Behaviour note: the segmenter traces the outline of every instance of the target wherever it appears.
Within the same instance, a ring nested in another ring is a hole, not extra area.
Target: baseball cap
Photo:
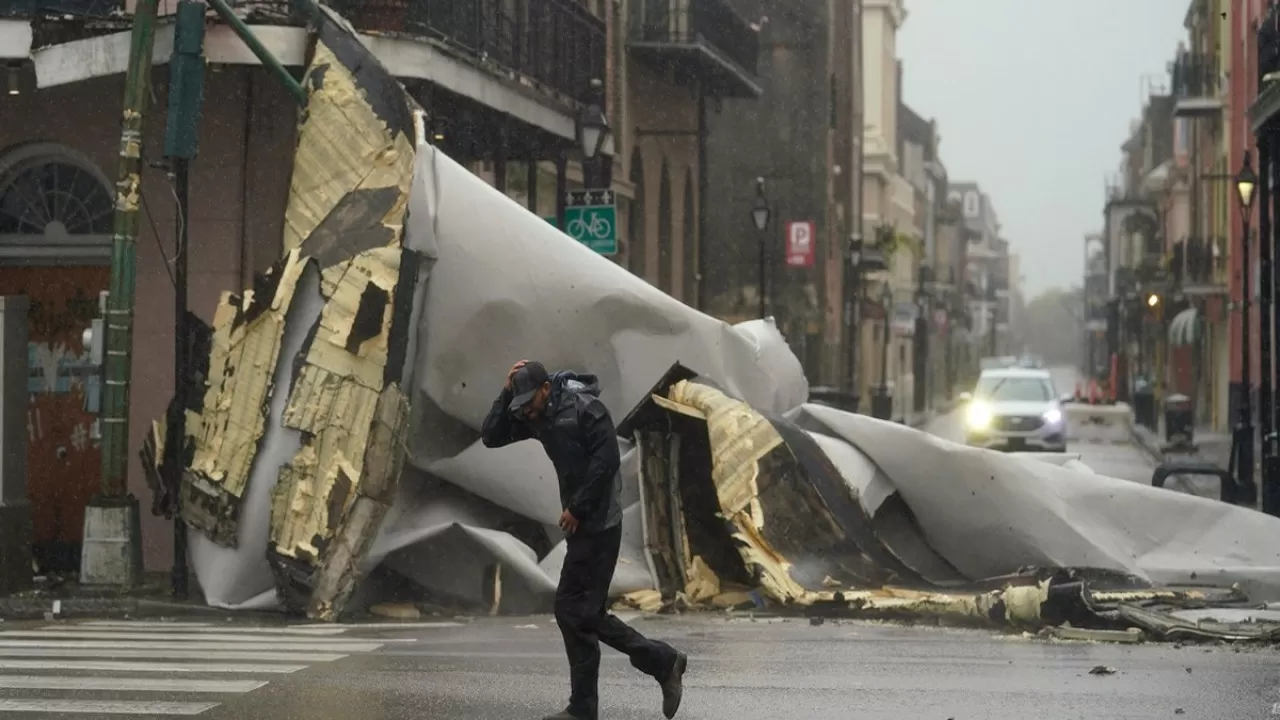
[[[549,381],[549,377],[545,367],[539,362],[533,361],[525,364],[513,375],[511,384],[513,399],[508,408],[510,412],[517,413],[533,398],[539,388]]]

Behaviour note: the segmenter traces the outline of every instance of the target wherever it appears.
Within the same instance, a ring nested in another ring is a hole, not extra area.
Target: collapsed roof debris
[[[192,538],[192,563],[209,604],[227,608],[284,608],[332,621],[348,609],[407,595],[494,612],[536,612],[550,597],[563,558],[555,473],[535,443],[485,450],[477,432],[507,367],[521,357],[598,374],[623,443],[624,546],[612,594],[641,609],[788,607],[810,612],[897,618],[927,616],[1025,627],[1138,625],[1167,636],[1170,619],[1147,617],[1177,604],[1227,602],[1219,591],[1177,586],[1232,588],[1230,602],[1280,599],[1280,555],[1272,548],[1280,520],[1236,507],[1123,482],[1062,462],[969,450],[906,428],[805,402],[809,391],[800,364],[770,321],[729,325],[700,314],[559,232],[414,135],[415,104],[331,11],[324,10],[305,84],[310,98],[299,131],[282,258],[242,296],[224,295],[214,319],[204,397],[188,423],[192,453],[180,490]],[[158,422],[147,452],[158,458],[165,427]]]
[[[183,520],[217,545],[234,551],[244,539],[240,519],[247,503],[260,501],[245,494],[253,479],[270,488],[269,532],[266,550],[284,605],[319,619],[334,619],[359,581],[359,563],[371,545],[394,498],[402,464],[408,405],[401,384],[419,258],[401,242],[414,160],[412,102],[387,73],[355,73],[373,58],[337,17],[328,13],[320,20],[315,50],[304,81],[310,96],[300,127],[288,208],[282,261],[262,276],[242,299],[225,293],[214,318],[209,380],[202,411],[193,423],[194,455],[181,486]],[[281,352],[289,324],[307,328],[299,349]],[[264,551],[260,534],[249,543],[252,554]]]

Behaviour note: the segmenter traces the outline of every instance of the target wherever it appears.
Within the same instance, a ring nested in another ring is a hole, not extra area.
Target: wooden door
[[[85,410],[86,385],[99,374],[82,343],[82,334],[98,314],[98,294],[107,288],[110,276],[109,267],[89,265],[85,266],[8,266],[0,269],[0,295],[27,295],[30,301],[28,358],[29,362],[28,447],[28,490],[32,506],[34,527],[33,549],[42,572],[65,572],[78,570],[85,503],[99,490],[101,457],[98,441],[89,438],[94,416]]]

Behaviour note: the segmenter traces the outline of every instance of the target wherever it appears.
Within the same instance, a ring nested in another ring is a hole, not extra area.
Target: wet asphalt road
[[[1186,717],[1218,720],[1269,717],[1277,697],[1274,651],[1238,653],[1222,649],[1056,644],[980,632],[844,623],[813,627],[802,621],[738,622],[702,617],[677,620],[636,620],[635,625],[645,633],[671,641],[691,655],[685,702],[679,717],[695,720],[846,720],[1086,718],[1093,720]],[[528,720],[559,708],[567,694],[566,668],[556,631],[547,618],[527,620],[537,628],[515,628],[511,620],[483,621],[469,627],[416,631],[417,641],[301,673],[209,711],[208,720],[279,718],[390,720]],[[617,654],[607,650],[602,679],[602,719],[647,720],[661,717],[659,689]],[[1115,667],[1116,675],[1089,675],[1096,665]]]
[[[681,717],[693,720],[1023,720],[1027,718],[1109,720],[1168,718],[1231,720],[1270,717],[1277,695],[1275,667],[1280,656],[1273,650],[1235,652],[1227,648],[1052,643],[985,632],[841,622],[810,626],[805,620],[756,621],[697,616],[674,619],[634,619],[641,632],[673,642],[691,656]],[[566,668],[557,633],[548,617],[483,619],[464,626],[381,630],[353,629],[340,636],[290,640],[315,644],[369,640],[382,646],[372,651],[348,649],[338,658],[315,651],[284,674],[262,669],[280,661],[255,660],[253,667],[207,657],[203,663],[221,665],[222,672],[176,672],[195,661],[152,662],[175,670],[3,670],[0,679],[47,678],[43,683],[24,682],[6,682],[0,690],[0,718],[111,717],[146,713],[220,720],[533,720],[562,706],[567,693]],[[655,720],[661,717],[659,689],[614,652],[606,651],[601,682],[602,720]],[[290,641],[250,634],[240,638],[244,654],[278,652]],[[150,640],[122,639],[112,652],[134,649]],[[1114,667],[1114,675],[1090,675],[1097,665]],[[214,684],[191,692],[191,682]],[[29,712],[36,707],[59,712]]]

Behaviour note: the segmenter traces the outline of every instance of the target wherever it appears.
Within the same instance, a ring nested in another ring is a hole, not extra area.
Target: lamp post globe
[[[594,159],[605,145],[611,129],[603,112],[597,104],[592,104],[583,109],[579,124],[580,138],[584,157],[589,160]]]
[[[1246,149],[1243,159],[1242,166],[1235,179],[1239,202],[1242,211],[1248,213],[1251,209],[1258,180],[1257,176],[1252,166],[1251,155]]]
[[[763,178],[757,178],[757,186],[756,197],[752,207],[751,214],[753,224],[758,231],[763,232],[767,229],[770,218],[771,212],[768,201],[764,193],[764,182]]]

